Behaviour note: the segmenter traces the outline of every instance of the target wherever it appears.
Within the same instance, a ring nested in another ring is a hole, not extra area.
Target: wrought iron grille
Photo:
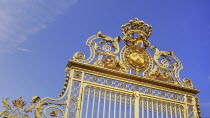
[[[82,100],[76,104],[81,108],[78,112],[78,117],[81,118],[194,118],[195,116],[196,108],[192,101],[189,103],[185,102],[187,99],[185,94],[176,93],[176,92],[168,90],[163,90],[151,87],[148,87],[141,84],[133,84],[133,81],[128,82],[123,80],[119,80],[113,77],[111,79],[107,77],[86,73],[85,71],[81,72],[74,70],[73,74],[77,73],[81,73],[81,77],[73,78],[73,84],[75,81],[81,83],[82,87],[81,88],[82,94],[76,99]],[[73,118],[76,116],[72,115],[71,118]],[[72,113],[76,115],[76,112]],[[75,92],[78,93],[80,92]],[[187,106],[187,111],[186,109]]]

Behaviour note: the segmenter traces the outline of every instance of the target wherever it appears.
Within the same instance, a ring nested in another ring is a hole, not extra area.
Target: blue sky
[[[112,37],[121,36],[121,25],[127,23],[130,19],[138,18],[153,26],[152,36],[149,39],[152,45],[156,46],[161,50],[173,50],[175,55],[180,59],[183,64],[184,68],[180,73],[181,78],[188,77],[193,81],[195,88],[202,91],[197,95],[200,99],[202,118],[210,118],[210,70],[210,45],[210,15],[209,13],[210,9],[208,0],[184,0],[170,0],[103,0],[26,0],[1,0],[0,3],[0,98],[9,97],[12,99],[20,96],[29,101],[34,96],[47,97],[45,96],[57,97],[62,89],[65,74],[64,70],[68,60],[72,57],[75,52],[80,51],[88,53],[89,49],[85,46],[85,42],[88,37],[95,34],[99,31],[103,31],[104,34]]]

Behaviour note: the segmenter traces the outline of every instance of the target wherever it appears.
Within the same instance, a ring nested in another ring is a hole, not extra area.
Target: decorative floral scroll
[[[149,47],[156,52],[153,57],[153,59],[148,50],[150,43],[147,39],[151,36],[152,26],[144,23],[144,21],[141,21],[136,18],[136,19],[129,21],[130,22],[122,26],[122,32],[124,36],[122,38],[118,36],[118,37],[114,38],[108,37],[110,36],[103,35],[101,31],[87,39],[86,45],[90,48],[90,56],[85,60],[85,53],[79,52],[75,53],[72,60],[84,63],[92,64],[96,66],[109,69],[127,73],[133,74],[155,80],[168,83],[182,86],[186,87],[193,88],[193,85],[190,79],[188,78],[181,81],[179,75],[179,71],[183,68],[181,63],[178,58],[174,55],[172,51],[159,51],[159,49],[154,46]],[[123,40],[125,45],[120,52],[119,42]],[[118,57],[118,53],[120,54],[120,58]]]

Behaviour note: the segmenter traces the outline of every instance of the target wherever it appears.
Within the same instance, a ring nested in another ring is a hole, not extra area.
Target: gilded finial
[[[26,104],[26,103],[23,99],[22,101],[22,97],[19,97],[19,99],[14,99],[12,102],[15,107],[17,107],[21,108],[25,106]]]
[[[133,19],[135,20],[130,20],[129,23],[122,25],[122,29],[124,37],[123,41],[124,40],[127,46],[129,44],[134,45],[138,45],[140,43],[144,45],[144,47],[148,47],[150,45],[149,41],[146,40],[150,37],[152,29],[152,26],[144,23],[144,21],[141,21],[137,18]]]

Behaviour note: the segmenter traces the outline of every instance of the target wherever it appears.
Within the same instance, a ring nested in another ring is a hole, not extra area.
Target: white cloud
[[[69,5],[73,4],[77,2],[77,0],[0,0],[0,53],[3,53],[11,51],[13,49],[17,49],[18,46],[26,40],[27,40],[29,36],[47,27],[48,24],[55,20],[55,17],[61,14],[63,14],[64,10],[69,7]]]
[[[30,50],[23,48],[17,48],[17,50],[18,50],[29,53],[32,52]]]

